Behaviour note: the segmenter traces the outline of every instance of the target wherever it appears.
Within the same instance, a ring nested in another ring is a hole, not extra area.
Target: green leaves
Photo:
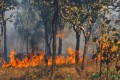
[[[97,73],[93,73],[91,76],[91,79],[99,78],[100,77],[100,73],[99,72],[95,72]]]

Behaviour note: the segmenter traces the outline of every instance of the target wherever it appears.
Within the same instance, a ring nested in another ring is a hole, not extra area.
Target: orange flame
[[[41,51],[39,55],[36,55],[36,53],[32,55],[31,54],[29,59],[27,56],[27,55],[21,60],[20,60],[15,57],[16,55],[16,51],[12,50],[10,56],[10,61],[7,65],[7,63],[2,66],[5,67],[18,67],[19,68],[32,66],[33,67],[41,65],[45,65],[44,57],[44,53],[42,52]],[[73,49],[72,48],[68,48],[67,50],[69,55],[65,58],[64,56],[57,56],[55,60],[55,64],[57,65],[68,64],[75,64],[75,53]],[[52,58],[51,56],[48,60],[48,66],[51,66],[52,64]],[[79,57],[79,64],[81,64],[82,60],[83,59]]]
[[[97,60],[100,61],[101,60],[101,56],[100,53],[97,57]]]
[[[61,38],[62,40],[63,36],[63,35],[61,31],[58,35],[60,39]]]
[[[10,67],[10,66],[22,68],[20,67],[25,67],[34,66],[32,67],[37,66],[41,64],[43,65],[46,64],[42,61],[44,61],[44,54],[40,52],[40,54],[38,57],[35,53],[32,57],[31,55],[29,60],[27,56],[26,56],[21,60],[20,60],[15,57],[16,53],[14,50],[12,50],[10,56],[10,60],[9,64],[4,64],[3,67]]]
[[[120,41],[118,41],[117,44],[120,44]]]
[[[118,47],[116,46],[114,46],[111,48],[111,52],[114,52],[118,50]]]

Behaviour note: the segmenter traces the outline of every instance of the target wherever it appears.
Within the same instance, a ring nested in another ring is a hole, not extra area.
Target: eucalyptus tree
[[[58,0],[54,0],[54,13],[52,25],[53,35],[53,48],[52,61],[51,73],[51,77],[50,80],[52,80],[53,71],[55,66],[55,62],[56,50],[56,38],[57,28],[58,14]]]
[[[80,8],[80,4],[78,4],[82,1],[76,1],[70,0],[70,2],[68,1],[62,3],[64,3],[60,8],[60,14],[63,19],[67,22],[68,22],[73,25],[73,28],[76,34],[76,45],[75,52],[76,56],[75,54],[76,59],[76,63],[78,63],[79,54],[79,50],[80,38],[80,32],[78,31],[80,31],[77,26],[78,23],[79,25],[81,21],[82,24],[84,21],[83,17],[82,19],[79,18],[83,16],[84,17],[83,13],[84,14],[82,11],[82,8]]]
[[[79,33],[82,32],[84,35],[85,42],[84,47],[83,56],[82,65],[81,69],[83,70],[86,64],[87,60],[87,56],[89,45],[89,43],[91,35],[92,29],[94,25],[94,24],[98,18],[100,14],[100,12],[103,7],[104,6],[108,6],[109,3],[111,6],[112,1],[104,0],[105,1],[94,0],[90,1],[92,0],[81,0],[81,3],[76,4],[76,2],[71,4],[69,3],[71,2],[66,3],[66,5],[62,7],[61,8],[61,16],[67,21],[72,24],[73,24],[73,25]],[[77,58],[79,54],[77,48],[76,49],[76,58]],[[78,63],[78,59],[76,59],[76,63]],[[77,42],[76,46],[78,44]],[[78,39],[77,41],[79,41]]]
[[[20,14],[19,12],[17,16],[16,17],[15,28],[21,37],[26,43],[27,54],[28,52],[28,44],[29,44],[32,51],[31,53],[34,53],[35,50],[37,50],[39,41],[41,37],[42,39],[43,35],[43,32],[41,28],[41,23],[40,25],[41,20],[39,16],[38,18],[39,14],[39,12],[35,11],[35,9],[33,5],[32,1],[28,0],[22,0],[21,3],[22,12]]]
[[[52,55],[51,52],[51,43],[53,35],[51,34],[53,34],[52,30],[52,26],[53,14],[53,10],[52,3],[51,2],[53,1],[48,1],[44,2],[42,6],[39,6],[39,10],[41,10],[41,16],[43,24],[45,28],[45,35],[46,49],[46,53],[48,54],[46,54],[48,57]],[[49,13],[49,14],[48,15],[48,13]]]
[[[4,43],[4,55],[3,56],[5,61],[7,61],[7,41],[6,30],[6,26],[8,20],[9,22],[9,20],[13,15],[15,12],[13,12],[8,18],[4,17],[6,16],[5,12],[15,9],[13,8],[18,5],[18,2],[15,0],[3,0],[1,1],[0,2],[0,15],[1,25],[1,29],[3,29]]]
[[[52,55],[51,44],[53,37],[52,27],[53,15],[53,11],[54,13],[53,9],[53,5],[52,0],[45,1],[45,0],[42,1],[38,0],[33,0],[33,6],[35,10],[35,12],[36,12],[40,15],[38,17],[42,20],[39,20],[38,25],[39,26],[42,28],[43,28],[44,32],[45,46],[45,61],[47,65],[48,63],[48,58]]]
[[[59,31],[58,35],[59,39],[58,46],[58,55],[61,55],[62,53],[62,45],[63,33],[65,25],[65,20],[63,19],[59,16],[58,21],[58,33]]]
[[[76,56],[75,54],[76,58],[76,64],[78,64],[79,53],[79,49],[80,35],[82,29],[84,36],[85,34],[85,30],[83,26],[83,23],[87,21],[86,20],[88,16],[87,15],[88,13],[86,8],[85,5],[82,4],[84,3],[85,4],[86,3],[81,1],[81,4],[73,3],[70,4],[68,3],[61,9],[61,14],[63,18],[71,24],[73,24],[73,28],[76,33],[76,47],[75,52]],[[62,11],[65,11],[65,13],[63,12]]]

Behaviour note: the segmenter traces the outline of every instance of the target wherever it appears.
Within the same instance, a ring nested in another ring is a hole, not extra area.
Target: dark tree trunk
[[[1,47],[2,41],[3,29],[2,23],[0,23],[1,29],[0,40],[0,59],[2,56],[2,45]]]
[[[75,54],[75,63],[78,64],[79,58],[79,51],[80,41],[80,37],[81,31],[77,30],[77,28],[75,28],[75,25],[73,28],[76,34],[76,41]]]
[[[60,24],[59,27],[60,31],[59,35],[60,33],[59,38],[59,44],[58,51],[58,55],[61,55],[62,53],[62,45],[63,33],[64,28],[65,24],[65,22],[62,18],[58,19],[60,20]]]
[[[4,19],[4,12],[2,12],[2,21],[3,25],[2,23],[3,28],[3,32],[4,40],[4,55],[3,56],[5,61],[7,61],[7,42],[6,29],[6,21]]]
[[[31,51],[32,49],[31,54],[33,55],[35,52],[36,51],[35,46],[36,44],[35,39],[35,35],[32,35],[31,42],[30,40]]]
[[[49,55],[50,57],[51,55],[51,48],[50,43],[48,43]]]
[[[27,38],[26,45],[26,50],[28,55],[28,36]]]
[[[7,62],[7,42],[6,29],[6,24],[5,22],[4,29],[4,58]]]
[[[46,43],[45,47],[46,45],[45,50],[46,54],[45,55],[45,61],[48,66],[48,59],[50,55],[51,57],[51,51],[50,44],[50,40],[48,40],[48,29],[46,23],[45,24],[45,43],[46,41],[45,45]]]
[[[58,51],[58,55],[61,55],[62,53],[62,37],[59,37],[59,44]],[[62,34],[62,30],[60,33]]]
[[[48,39],[48,35],[47,30],[48,32],[47,27],[46,25],[45,28],[45,35],[46,47],[46,53],[47,51],[46,56],[50,57],[48,56],[51,56],[51,53],[50,42]]]
[[[106,76],[106,80],[108,80],[108,76],[109,68],[108,56],[109,53],[107,53],[107,65],[106,70],[107,68]]]
[[[0,59],[2,57],[2,53],[1,46],[1,35],[0,37]]]
[[[101,79],[102,69],[102,58],[103,52],[102,54],[103,47],[102,49],[103,44],[102,46],[102,39],[100,44],[101,46],[101,51],[100,56],[101,54],[100,61],[100,77]]]
[[[84,70],[86,66],[87,59],[87,55],[88,51],[89,41],[88,37],[85,36],[85,42],[83,54],[82,66],[81,69]]]
[[[102,41],[103,43],[103,39],[100,41],[100,52],[101,50],[100,55],[101,55],[100,60],[100,78],[101,80],[102,68],[102,62],[103,50],[103,45]],[[103,37],[103,31],[102,27],[100,27],[101,29],[101,33],[102,39]]]
[[[51,75],[50,80],[52,80],[53,70],[54,70],[55,62],[56,50],[56,46],[57,48],[56,43],[56,37],[57,27],[58,13],[58,0],[54,0],[54,13],[52,26],[53,32],[53,48],[52,61],[51,71]]]
[[[79,48],[80,40],[80,36],[79,32],[76,31],[76,42],[75,55],[75,60],[76,64],[78,64],[79,58]]]
[[[85,42],[83,54],[83,57],[81,69],[84,70],[86,66],[87,61],[87,57],[89,46],[90,37],[92,28],[92,24],[89,24],[88,27],[86,35],[84,31],[83,34],[84,32]],[[89,19],[89,18],[88,17],[88,19]],[[89,21],[88,20],[88,22],[89,22]]]

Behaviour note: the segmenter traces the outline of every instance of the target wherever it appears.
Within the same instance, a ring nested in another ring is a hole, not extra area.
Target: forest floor
[[[106,69],[105,67],[107,66],[103,65],[102,72],[103,72],[101,78],[102,79],[100,79],[99,75],[98,71],[99,73],[99,63],[97,66],[96,63],[91,61],[92,62],[88,62],[88,63],[85,70],[83,71],[80,70],[80,65],[77,66],[73,65],[66,65],[56,66],[54,70],[53,79],[51,80],[100,80],[105,80]],[[0,67],[0,80],[49,80],[50,76],[50,67],[42,66],[37,66],[39,67],[34,67],[20,68],[16,68],[12,67],[6,68]],[[109,72],[109,80],[120,80],[120,72],[116,72],[115,69],[114,64],[113,64],[110,69]],[[119,60],[119,64],[120,66],[120,62]]]

